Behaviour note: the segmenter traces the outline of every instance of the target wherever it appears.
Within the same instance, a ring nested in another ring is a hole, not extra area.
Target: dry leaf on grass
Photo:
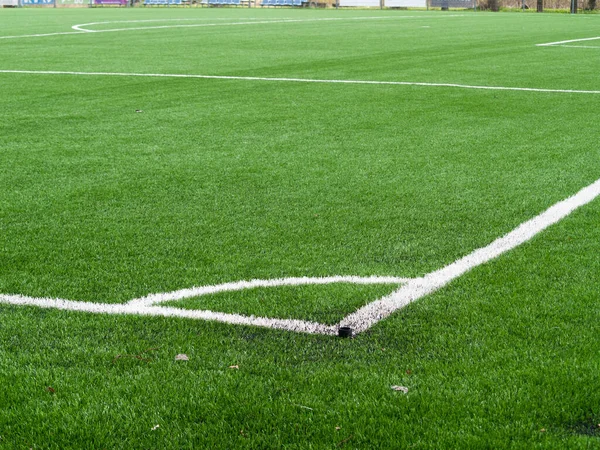
[[[178,361],[188,361],[189,359],[189,357],[185,354],[178,354],[175,356],[175,360]]]
[[[231,369],[239,369],[239,366],[237,365],[232,365],[227,368]]]
[[[158,424],[154,426],[154,428],[153,426],[151,430],[154,431],[160,427],[160,425]]]

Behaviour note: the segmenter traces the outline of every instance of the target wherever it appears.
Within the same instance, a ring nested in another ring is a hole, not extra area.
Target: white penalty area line
[[[114,23],[133,23],[156,22],[201,20],[207,19],[179,19],[147,20],[96,22],[75,25],[70,28],[77,31],[65,32],[60,32],[22,35],[0,36],[0,40],[5,39],[31,38],[80,34],[117,32],[145,30],[179,28],[210,27],[223,27],[272,24],[344,21],[377,20],[387,20],[410,19],[462,17],[466,15],[458,14],[440,16],[428,15],[393,16],[351,17],[337,17],[306,19],[297,19],[249,20],[234,22],[204,23],[192,24],[166,25],[118,28],[94,30],[85,27],[97,25],[104,25]],[[217,18],[212,20],[225,20]]]
[[[539,88],[473,85],[452,83],[443,83],[396,81],[358,80],[320,79],[273,77],[232,76],[216,75],[182,74],[162,74],[115,72],[91,72],[69,71],[51,71],[17,70],[0,69],[0,73],[11,74],[54,75],[88,76],[139,77],[162,78],[202,79],[274,82],[312,83],[331,84],[374,85],[415,86],[484,90],[550,93],[583,94],[600,94],[600,90],[584,90]]]
[[[338,276],[322,278],[292,278],[272,280],[261,280],[243,281],[181,290],[169,293],[154,294],[122,304],[89,303],[60,299],[26,297],[28,296],[0,294],[0,303],[15,305],[23,305],[102,314],[127,314],[172,317],[218,321],[232,324],[249,325],[315,334],[334,335],[342,325],[351,327],[355,333],[360,333],[368,329],[397,310],[419,299],[436,291],[472,269],[488,262],[528,241],[544,230],[595,199],[600,195],[600,179],[572,196],[552,206],[544,212],[520,225],[512,231],[489,244],[436,271],[419,278],[410,279],[393,277],[348,277]],[[231,291],[261,287],[292,286],[311,284],[330,284],[328,283],[387,284],[397,283],[403,285],[391,294],[368,304],[346,317],[337,325],[329,325],[308,321],[249,316],[202,310],[189,310],[160,306],[159,303],[225,291]]]

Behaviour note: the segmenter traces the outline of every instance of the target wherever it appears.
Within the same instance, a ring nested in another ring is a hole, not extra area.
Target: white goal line
[[[163,78],[204,79],[273,82],[313,83],[328,84],[376,85],[409,86],[434,87],[481,90],[510,91],[570,94],[600,94],[600,90],[553,89],[548,88],[472,85],[466,84],[398,81],[358,80],[324,79],[273,77],[235,76],[216,75],[182,74],[140,73],[116,72],[97,72],[63,71],[16,70],[0,69],[0,74],[62,75],[75,76],[136,77]]]

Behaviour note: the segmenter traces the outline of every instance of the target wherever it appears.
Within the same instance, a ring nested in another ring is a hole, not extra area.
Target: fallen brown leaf
[[[55,389],[49,386],[46,388],[46,392],[47,391],[52,394],[54,394],[56,392]]]
[[[175,357],[175,361],[188,361],[189,359],[189,357],[185,354],[177,354]]]

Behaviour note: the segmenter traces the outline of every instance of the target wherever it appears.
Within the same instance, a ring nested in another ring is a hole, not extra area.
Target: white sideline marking
[[[205,79],[226,80],[257,81],[284,82],[309,83],[349,84],[368,85],[384,85],[407,86],[439,87],[484,90],[515,91],[550,93],[585,94],[600,94],[600,90],[582,90],[515,87],[470,85],[451,83],[440,83],[396,81],[356,80],[314,79],[277,77],[228,76],[214,75],[172,74],[133,73],[111,72],[89,72],[67,71],[46,71],[24,70],[4,70],[0,69],[0,73],[15,74],[54,75],[95,76],[138,77],[171,78]]]
[[[561,46],[561,45],[570,43],[579,42],[598,40],[600,39],[600,35],[599,37],[584,38],[578,39],[566,40],[547,43],[537,44],[535,45],[539,47],[552,46]]]
[[[209,320],[230,323],[282,329],[297,332],[331,335],[336,334],[339,326],[352,326],[355,333],[363,332],[395,311],[422,297],[434,292],[470,270],[491,260],[526,242],[542,231],[566,217],[576,209],[592,201],[600,195],[600,178],[572,196],[552,206],[542,213],[520,225],[512,231],[489,244],[438,270],[419,278],[410,279],[391,277],[345,277],[339,276],[324,278],[293,278],[273,280],[254,280],[188,289],[162,294],[155,294],[133,300],[126,304],[109,304],[82,302],[60,299],[38,298],[15,295],[0,294],[0,303],[106,314],[129,314]],[[262,287],[307,284],[325,284],[330,282],[379,283],[406,283],[394,292],[359,309],[345,318],[338,325],[327,325],[308,321],[247,316],[209,311],[189,310],[151,305],[155,303],[228,290],[235,290]]]
[[[576,209],[590,202],[600,195],[600,179],[576,194],[554,205],[539,215],[523,223],[509,233],[497,239],[487,246],[476,250],[470,254],[436,271],[430,273],[421,278],[412,279],[398,290],[390,295],[366,305],[342,320],[340,326],[351,326],[358,333],[364,331],[396,310],[405,306],[420,298],[437,290],[468,271],[491,260],[531,239],[537,234],[564,218]]]
[[[74,25],[71,28],[78,31],[48,33],[24,35],[0,36],[0,39],[13,39],[42,37],[66,35],[94,33],[101,33],[158,29],[204,27],[234,26],[279,23],[296,23],[330,21],[381,20],[423,18],[437,18],[462,17],[466,15],[455,14],[439,16],[429,15],[399,16],[346,17],[337,17],[306,19],[293,19],[253,20],[242,22],[214,23],[187,24],[177,25],[168,25],[144,27],[135,27],[94,30],[83,28],[89,26],[116,23],[160,22],[171,21],[198,20],[207,20],[205,19],[179,19],[147,20],[115,21],[86,23]],[[213,20],[228,20],[223,18],[210,19]]]

